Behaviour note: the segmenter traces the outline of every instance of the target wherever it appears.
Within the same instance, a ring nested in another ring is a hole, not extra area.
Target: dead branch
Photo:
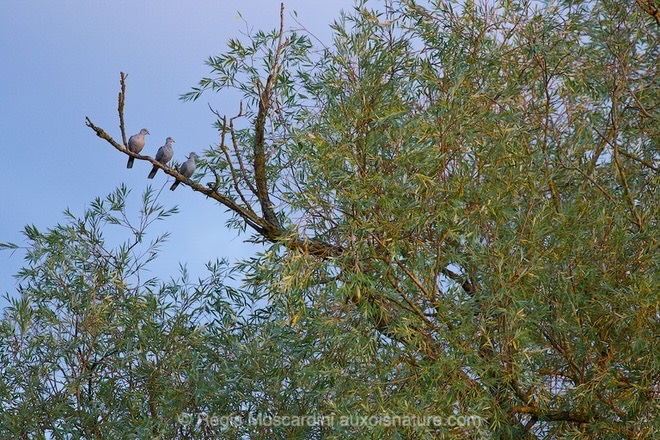
[[[125,128],[124,117],[125,92],[126,88],[125,81],[128,75],[123,72],[120,72],[120,91],[118,95],[118,108],[119,120],[120,124],[119,126],[122,138],[123,145],[128,149],[127,138]]]
[[[268,76],[264,90],[259,92],[259,107],[255,122],[254,161],[254,174],[258,198],[264,218],[273,225],[280,225],[279,220],[275,214],[269,193],[266,169],[265,140],[265,133],[267,116],[271,106],[273,86],[277,79],[280,66],[280,56],[286,44],[283,39],[284,31],[284,6],[282,3],[280,11],[280,21],[279,38],[271,72]]]
[[[241,199],[245,205],[238,204],[235,200],[220,193],[214,185],[204,186],[184,176],[175,169],[161,163],[149,156],[139,154],[132,152],[126,147],[124,123],[125,79],[127,75],[122,72],[120,76],[121,89],[118,100],[118,109],[123,145],[118,142],[102,128],[94,124],[89,117],[86,117],[86,125],[92,129],[99,138],[103,139],[119,151],[138,160],[147,161],[168,175],[190,187],[193,191],[198,192],[218,202],[238,215],[245,221],[247,225],[269,242],[284,244],[288,249],[297,251],[323,259],[327,259],[339,256],[344,252],[343,248],[315,238],[301,237],[284,230],[280,225],[270,204],[267,193],[260,192],[267,188],[265,178],[265,160],[262,166],[263,179],[261,183],[257,182],[257,196],[265,194],[265,199],[259,198],[263,211],[264,205],[268,208],[263,212],[264,216],[260,217],[247,202],[246,198]],[[241,172],[243,178],[251,189],[254,188],[249,180],[247,170],[242,167]],[[233,133],[232,119],[230,119],[230,134]],[[263,138],[261,144],[261,157],[263,160]],[[235,149],[238,148],[236,140],[233,139]],[[215,180],[219,181],[217,175]]]

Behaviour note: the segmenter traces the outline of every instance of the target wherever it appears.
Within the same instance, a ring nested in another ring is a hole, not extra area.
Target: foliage
[[[206,153],[190,188],[227,206],[235,215],[232,227],[252,229],[255,240],[267,243],[265,251],[227,271],[222,265],[209,265],[209,278],[198,283],[141,281],[128,244],[111,253],[97,249],[101,229],[57,228],[44,236],[31,228],[25,231],[34,242],[32,268],[21,274],[23,299],[14,303],[3,323],[3,359],[8,366],[2,392],[11,397],[1,429],[11,433],[59,429],[91,438],[115,420],[166,438],[363,438],[651,438],[655,432],[659,381],[656,351],[658,318],[657,284],[657,24],[646,4],[604,1],[537,3],[524,1],[472,2],[391,0],[376,10],[364,1],[335,22],[333,44],[317,50],[301,31],[259,32],[243,41],[232,40],[226,53],[208,59],[211,72],[184,100],[234,87],[245,95],[233,117],[216,115],[220,142]],[[220,416],[314,416],[372,416],[381,423],[292,426],[262,423],[221,426],[181,419],[180,415],[202,413]],[[381,417],[409,414],[472,417],[483,424],[451,423],[388,426]],[[88,125],[120,151],[123,147],[88,120]],[[222,284],[229,274],[243,278],[240,289]],[[21,404],[38,409],[30,420],[21,419]],[[215,180],[204,186],[195,181],[210,174]],[[143,230],[136,228],[135,243],[141,243]]]
[[[160,285],[155,279],[142,279],[145,267],[157,254],[166,234],[144,244],[146,229],[152,222],[171,216],[177,209],[165,209],[156,203],[153,192],[149,190],[143,196],[141,213],[137,220],[130,220],[126,205],[128,190],[122,186],[104,199],[96,199],[80,218],[67,211],[67,222],[43,233],[33,226],[26,227],[25,234],[29,243],[26,256],[27,266],[17,274],[20,281],[19,298],[9,298],[0,330],[2,334],[3,395],[0,422],[0,435],[4,438],[38,438],[46,434],[51,438],[143,438],[160,431],[165,423],[174,427],[174,413],[161,411],[163,406],[198,407],[189,388],[204,385],[193,373],[206,364],[197,352],[204,339],[196,325],[201,325],[199,310],[200,290],[190,292],[185,279]],[[113,249],[104,235],[116,237],[115,227],[129,238]]]

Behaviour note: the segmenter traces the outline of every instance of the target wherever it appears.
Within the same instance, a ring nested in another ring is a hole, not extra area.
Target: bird
[[[144,136],[150,134],[146,128],[142,128],[139,133],[130,137],[128,143],[128,149],[132,152],[138,154],[141,152],[145,145],[145,140]],[[127,163],[127,168],[132,168],[134,160],[134,157],[130,156]]]
[[[190,178],[194,172],[196,167],[195,159],[199,157],[195,152],[191,152],[189,156],[187,161],[182,164],[179,168],[179,173],[180,173],[187,178]],[[176,180],[169,189],[172,191],[176,189],[180,182],[179,180]]]
[[[161,146],[158,150],[156,154],[155,160],[165,165],[172,159],[174,153],[172,145],[175,141],[172,137],[167,137],[165,145]],[[148,174],[148,179],[153,179],[156,174],[158,170],[158,166],[154,165],[149,175]]]

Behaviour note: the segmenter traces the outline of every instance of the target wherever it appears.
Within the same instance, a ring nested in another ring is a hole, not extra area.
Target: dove
[[[199,157],[195,152],[191,152],[189,156],[187,161],[182,164],[179,168],[179,172],[187,178],[190,178],[194,172],[196,167],[195,159]],[[179,179],[172,184],[170,188],[172,191],[176,189],[180,182]]]
[[[159,148],[156,154],[155,159],[162,164],[165,165],[172,159],[174,152],[171,144],[175,142],[174,138],[168,137],[165,144]],[[153,179],[156,174],[158,170],[158,167],[154,165],[149,175],[148,174],[148,179]]]
[[[150,134],[146,128],[142,128],[139,133],[130,137],[128,143],[128,149],[134,153],[139,154],[145,145],[145,140],[144,136]],[[127,168],[132,168],[134,160],[134,157],[130,156],[127,163]]]

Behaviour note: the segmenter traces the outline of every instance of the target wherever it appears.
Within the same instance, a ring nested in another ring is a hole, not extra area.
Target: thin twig
[[[121,133],[123,145],[128,149],[127,139],[126,135],[124,119],[124,112],[125,96],[126,86],[125,81],[128,75],[123,72],[120,72],[120,91],[118,95],[118,111],[120,126],[119,126]]]
[[[235,142],[233,127],[230,129],[227,124],[227,120],[226,116],[222,116],[215,110],[209,106],[211,110],[222,122],[221,138],[219,146],[223,153],[226,161],[228,165],[231,177],[234,184],[234,188],[240,198],[246,206],[250,206],[250,204],[244,196],[240,188],[238,177],[239,173],[235,168],[228,149],[225,144],[226,134],[229,131],[233,142]],[[241,116],[242,108],[240,108],[239,114],[230,119],[232,120]],[[242,162],[239,155],[237,159],[240,165]],[[216,173],[216,182],[219,180]]]
[[[655,166],[651,163],[646,160],[618,147],[617,148],[619,153],[629,158],[638,162],[651,169],[656,173],[660,171],[658,167]],[[604,135],[600,131],[598,128],[594,128],[594,130],[601,138],[604,141],[608,144],[614,149],[615,145]]]
[[[256,189],[252,183],[246,168],[243,161],[238,142],[236,138],[234,126],[234,120],[242,116],[242,100],[239,106],[239,113],[235,116],[229,119],[229,129],[231,137],[232,142],[232,146],[234,150],[235,155],[241,171],[241,175],[243,180],[255,197],[259,197]]]

